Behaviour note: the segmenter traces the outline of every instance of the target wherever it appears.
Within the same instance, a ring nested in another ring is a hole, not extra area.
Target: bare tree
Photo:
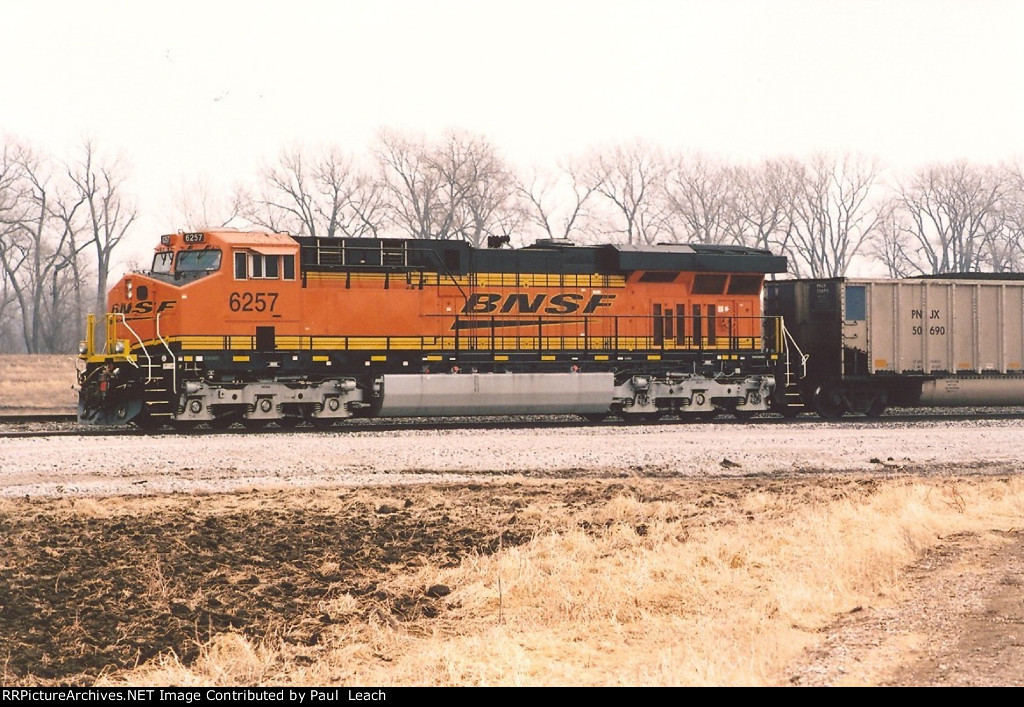
[[[260,196],[251,199],[246,215],[252,221],[271,230],[292,232],[301,235],[330,237],[379,235],[383,220],[383,187],[355,164],[354,158],[335,147],[311,150],[307,148],[294,147],[282,152],[275,164],[265,168],[261,176],[264,187]]]
[[[433,239],[460,238],[478,246],[490,235],[508,235],[522,219],[522,213],[516,202],[517,185],[511,170],[492,145],[482,137],[462,132],[447,132],[440,143],[433,144],[385,131],[380,136],[377,151],[391,222],[397,228],[414,238]]]
[[[440,233],[434,224],[440,198],[440,175],[432,168],[425,141],[416,141],[399,134],[385,131],[380,134],[376,153],[387,194],[387,207],[391,223],[412,238],[426,239],[447,237],[447,233]]]
[[[96,288],[96,312],[105,312],[107,288],[113,253],[138,215],[136,208],[125,193],[124,168],[117,159],[105,163],[98,159],[96,146],[91,140],[83,144],[79,160],[66,163],[66,171],[78,199],[83,202],[84,220],[84,243],[94,245]]]
[[[667,169],[659,152],[639,142],[628,145],[615,147],[608,154],[596,153],[592,155],[582,176],[584,186],[594,190],[608,208],[608,216],[600,235],[631,244],[653,244],[663,237],[671,237],[668,211],[665,203],[663,187]]]
[[[672,220],[674,241],[720,244],[735,240],[738,230],[739,215],[737,209],[738,189],[737,170],[700,154],[676,156],[667,172],[664,186],[665,196]]]
[[[18,248],[17,237],[21,226],[27,214],[23,202],[22,165],[24,156],[22,147],[10,139],[5,139],[0,148],[0,351],[13,350],[19,337],[14,323],[20,318],[18,284],[12,277],[25,256]]]
[[[796,186],[793,178],[799,171],[792,160],[769,160],[757,166],[736,168],[733,172],[735,182],[734,205],[736,216],[732,223],[735,230],[731,239],[737,243],[781,253],[788,252],[794,229],[792,204]]]
[[[209,227],[226,227],[240,220],[247,220],[244,216],[253,200],[247,189],[239,184],[226,194],[217,191],[206,179],[200,177],[188,182],[182,182],[174,196],[175,205],[172,215],[172,222],[187,230],[199,230]]]
[[[877,198],[879,169],[875,161],[849,156],[836,159],[819,153],[806,165],[793,164],[794,191],[791,202],[793,220],[792,237],[788,250],[793,268],[800,275],[806,274],[812,277],[839,277],[845,275],[851,261],[876,233],[883,215]]]
[[[571,239],[574,233],[583,230],[590,215],[589,207],[599,183],[587,185],[581,178],[579,166],[569,163],[556,172],[542,174],[535,170],[527,180],[517,187],[524,204],[525,221],[538,227],[548,239]]]
[[[879,221],[878,236],[871,245],[870,254],[874,259],[885,265],[889,277],[896,278],[910,277],[918,271],[911,264],[913,260],[913,245],[908,237],[909,230],[905,215],[898,209],[898,199],[892,198],[885,210],[885,217]]]
[[[1006,187],[1003,194],[1002,204],[1003,218],[1003,238],[1005,242],[1005,269],[1019,271],[1024,269],[1024,166],[1019,164],[1005,166],[1003,171],[1006,181]]]
[[[897,202],[901,217],[902,231],[911,245],[901,254],[907,260],[900,268],[930,274],[977,271],[986,261],[985,246],[989,246],[989,260],[997,254],[991,250],[1002,224],[1001,202],[1008,183],[995,168],[974,166],[962,160],[954,163],[932,165],[921,170],[899,188]],[[989,267],[995,269],[1002,268],[1002,256],[998,262],[990,262]]]
[[[0,246],[0,263],[5,275],[5,287],[18,305],[23,349],[29,353],[54,352],[67,345],[77,332],[79,322],[69,313],[67,293],[79,284],[66,269],[77,256],[69,237],[69,230],[64,228],[56,214],[75,208],[65,206],[68,195],[63,193],[49,162],[27,148],[17,147],[11,152],[6,152],[4,221]]]

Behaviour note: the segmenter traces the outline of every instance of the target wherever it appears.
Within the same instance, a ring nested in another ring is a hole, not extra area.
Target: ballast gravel
[[[340,427],[321,432],[202,435],[51,436],[0,439],[0,497],[73,496],[172,493],[212,493],[258,489],[485,481],[514,477],[627,476],[712,477],[858,472],[933,474],[1004,473],[1024,466],[1024,419],[865,421],[820,422],[802,418],[793,422],[771,419],[744,423],[720,422],[700,424],[671,423],[633,426],[611,423],[585,426],[467,429],[352,431]]]

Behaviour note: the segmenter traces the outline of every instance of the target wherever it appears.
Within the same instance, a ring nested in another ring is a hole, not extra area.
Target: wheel
[[[241,423],[245,429],[252,431],[260,430],[266,427],[270,420],[262,419],[242,419]]]
[[[778,408],[775,412],[776,412],[786,419],[794,419],[800,414],[800,409],[793,406],[786,405]]]
[[[165,421],[161,418],[153,417],[146,413],[140,413],[131,421],[140,429],[146,431],[153,431],[162,427]]]
[[[837,419],[842,417],[847,411],[846,405],[838,388],[827,386],[819,386],[814,390],[813,400],[815,409],[822,418],[829,419]]]
[[[219,430],[225,430],[231,427],[232,424],[238,420],[234,415],[228,414],[217,417],[207,422],[212,429]]]
[[[678,413],[678,422],[683,423],[692,424],[701,420],[701,413],[687,412],[682,412],[682,411]]]
[[[620,415],[625,422],[636,424],[650,422],[654,422],[660,420],[662,413],[658,412],[638,413],[624,412]]]
[[[876,418],[882,415],[887,406],[886,401],[884,396],[881,396],[874,398],[865,413],[868,418]]]

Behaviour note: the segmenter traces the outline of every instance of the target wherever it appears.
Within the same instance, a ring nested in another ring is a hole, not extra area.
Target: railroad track
[[[0,425],[15,424],[32,424],[36,423],[43,424],[51,423],[60,424],[72,424],[77,422],[77,416],[73,413],[51,413],[47,414],[26,414],[0,415]]]
[[[273,424],[258,430],[251,430],[237,424],[225,429],[198,427],[186,430],[166,427],[155,430],[142,430],[131,426],[113,428],[78,425],[76,416],[68,414],[24,415],[0,415],[0,438],[108,436],[199,436],[222,435],[348,433],[460,430],[534,429],[538,430],[616,426],[633,427],[648,425],[678,425],[681,429],[708,426],[759,426],[824,424],[840,426],[855,425],[878,427],[910,423],[934,422],[951,423],[961,422],[1024,419],[1024,407],[1018,408],[994,408],[989,410],[931,409],[927,411],[894,409],[877,418],[852,416],[826,421],[813,414],[804,414],[792,419],[769,413],[742,420],[726,415],[708,420],[681,420],[673,417],[641,422],[635,422],[612,418],[598,422],[588,421],[572,416],[547,416],[499,418],[426,418],[353,419],[325,427],[303,424],[296,427],[279,427]],[[44,429],[32,428],[35,424],[58,425]]]

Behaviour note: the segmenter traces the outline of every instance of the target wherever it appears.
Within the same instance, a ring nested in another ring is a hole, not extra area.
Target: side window
[[[255,279],[277,279],[283,275],[284,280],[295,280],[295,255],[269,255],[240,251],[236,251],[234,255],[234,275],[236,280]]]
[[[264,255],[255,253],[250,256],[251,272],[252,279],[277,279],[279,271],[278,260],[278,256],[274,255]]]
[[[277,279],[279,275],[279,258],[276,256],[269,256],[262,256],[264,259],[264,273],[266,278],[271,279]]]

